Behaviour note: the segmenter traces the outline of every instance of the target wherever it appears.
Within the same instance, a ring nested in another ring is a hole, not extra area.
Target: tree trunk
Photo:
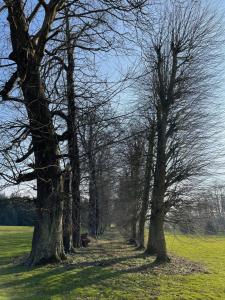
[[[79,187],[80,183],[80,179],[78,179],[76,175],[74,176],[73,174],[72,187],[73,202],[72,209],[72,213],[73,219],[72,217],[73,227],[73,245],[75,248],[79,248],[81,245],[81,241],[80,237],[81,231],[81,226],[80,207],[80,191]]]
[[[98,191],[99,191],[98,195],[99,203],[99,234],[103,234],[106,229],[110,224],[109,202],[110,196],[109,178],[106,178],[107,174],[109,177],[110,175],[106,173],[105,175],[100,171],[98,175]]]
[[[164,213],[156,213],[153,217],[153,213],[152,213],[150,221],[149,231],[148,242],[147,247],[145,253],[148,255],[157,255],[156,262],[169,262],[170,260],[167,254],[166,244],[164,230]]]
[[[51,9],[46,3],[45,17],[36,43],[29,34],[29,23],[24,12],[24,5],[23,1],[15,0],[13,1],[5,1],[8,11],[8,18],[10,29],[12,48],[12,52],[8,57],[17,64],[16,78],[8,85],[6,93],[12,90],[12,86],[17,78],[23,94],[23,101],[28,115],[29,123],[29,128],[31,135],[35,161],[33,168],[34,170],[32,178],[37,178],[37,197],[36,201],[37,215],[37,219],[34,230],[31,253],[27,262],[28,265],[36,265],[51,262],[59,261],[65,258],[63,243],[62,232],[63,196],[62,175],[58,155],[58,143],[56,133],[53,124],[48,100],[45,96],[44,89],[40,74],[40,66],[43,56],[48,34],[52,23],[57,13],[58,6],[63,4],[63,1],[57,1],[51,2]]]
[[[61,171],[58,158],[58,145],[47,100],[45,96],[38,68],[35,63],[32,68],[32,61],[27,71],[26,78],[22,85],[22,89],[25,103],[29,119],[31,133],[35,159],[35,165],[34,167],[37,178],[37,198],[36,202],[37,212],[37,220],[34,231],[31,253],[28,262],[29,265],[34,265],[59,261],[65,258],[62,235],[63,196],[63,188],[62,184]]]
[[[89,232],[90,236],[94,237],[96,238],[98,234],[99,220],[99,212],[98,197],[97,186],[96,175],[95,164],[93,161],[93,156],[92,158],[90,154],[89,159],[89,177],[90,175],[89,182],[89,211],[88,218]]]
[[[141,213],[139,219],[140,217],[139,221],[138,236],[138,240],[139,246],[138,244],[138,249],[140,249],[140,250],[145,248],[145,241],[144,237],[145,233],[145,219],[146,217],[147,209],[146,207],[146,211],[145,215],[142,211]]]
[[[141,189],[140,180],[140,174],[141,160],[142,154],[140,151],[140,147],[137,147],[137,145],[135,145],[134,152],[132,153],[131,164],[131,170],[130,191],[130,200],[131,202],[129,206],[130,206],[130,210],[131,220],[130,218],[131,226],[131,236],[130,238],[137,247],[137,227],[138,215],[140,200]]]
[[[76,248],[80,247],[80,184],[80,168],[78,140],[77,125],[77,110],[75,102],[76,98],[75,96],[74,75],[75,67],[74,48],[71,41],[70,27],[68,14],[67,9],[65,9],[66,21],[66,29],[67,51],[68,66],[67,69],[67,91],[68,113],[67,123],[68,131],[68,151],[71,168],[71,175],[72,177],[71,182],[72,204],[72,216],[73,238],[73,246]]]
[[[170,260],[167,254],[165,237],[164,230],[164,217],[165,217],[164,213],[159,213],[153,214],[152,212],[151,216],[149,232],[149,236],[148,245],[145,253],[149,255],[157,255],[156,262],[169,262]]]
[[[99,208],[98,189],[97,182],[96,163],[96,159],[95,154],[93,150],[94,144],[94,140],[93,127],[92,120],[94,120],[94,117],[94,116],[90,114],[89,118],[93,117],[90,121],[89,130],[89,134],[87,146],[88,161],[89,177],[89,196],[88,217],[88,225],[89,235],[95,238],[97,237],[99,229]]]
[[[156,262],[163,263],[165,262],[169,262],[170,260],[167,254],[166,244],[164,230],[164,217],[165,217],[163,213],[161,213],[156,216],[155,225],[155,240],[157,248],[157,255]]]
[[[46,213],[42,212],[43,208],[42,209],[38,208],[37,211],[37,219],[34,230],[32,244],[32,249],[29,257],[26,264],[30,266],[39,265],[50,263],[55,263],[60,261],[66,259],[63,248],[62,235],[62,218],[61,207],[57,207],[55,204],[55,212],[53,213],[46,212]],[[56,197],[52,197],[52,201],[61,201]]]
[[[136,225],[137,227],[137,222],[135,217],[134,216],[131,220],[131,238],[135,243],[137,236],[137,230]]]
[[[148,240],[147,247],[145,253],[149,255],[153,255],[157,254],[157,237],[156,239],[157,233],[157,229],[156,218],[153,217],[153,214],[151,214],[149,228]]]
[[[157,151],[156,164],[154,176],[154,182],[152,195],[151,210],[151,215],[149,233],[149,237],[148,246],[145,253],[150,254],[154,253],[156,248],[157,259],[155,260],[158,262],[165,262],[169,261],[167,254],[166,245],[163,226],[164,222],[165,214],[165,208],[164,199],[166,188],[165,183],[166,185],[166,132],[167,116],[167,112],[157,110],[157,131],[158,135],[157,146]]]
[[[150,188],[152,173],[153,158],[154,140],[155,131],[154,128],[154,124],[152,124],[150,131],[148,145],[148,150],[145,169],[144,186],[142,199],[140,215],[139,216],[138,237],[139,241],[139,249],[144,249],[145,245],[144,245],[145,225],[146,217],[149,205],[149,196]]]
[[[69,253],[74,252],[73,244],[73,240],[72,233],[73,233],[72,226],[72,206],[71,187],[71,181],[70,170],[68,166],[67,165],[66,170],[64,176],[64,200],[63,219],[63,237],[64,249],[66,253]]]

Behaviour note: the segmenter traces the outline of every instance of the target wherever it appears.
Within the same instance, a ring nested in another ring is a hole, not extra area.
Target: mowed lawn
[[[144,258],[141,252],[135,251],[133,247],[127,245],[120,239],[115,240],[115,233],[93,244],[90,248],[80,250],[75,256],[71,257],[68,264],[30,268],[18,265],[18,257],[28,254],[30,249],[32,233],[32,228],[26,227],[0,227],[0,299],[72,299],[76,300],[83,299],[122,299],[201,299],[225,299],[225,237],[204,237],[196,236],[168,235],[167,239],[169,251],[174,255],[182,256],[202,264],[205,268],[205,272],[186,275],[171,275],[162,271],[156,272],[151,266],[154,258]]]

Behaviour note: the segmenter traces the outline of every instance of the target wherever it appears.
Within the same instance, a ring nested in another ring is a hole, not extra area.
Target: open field
[[[124,244],[121,239],[115,240],[115,233],[111,232],[107,237],[93,244],[90,248],[81,250],[75,256],[71,257],[69,262],[63,265],[48,266],[36,268],[29,268],[18,265],[16,257],[25,255],[29,253],[32,233],[32,228],[27,227],[0,227],[0,299],[77,299],[119,299],[205,299],[225,299],[225,237],[198,237],[175,235],[167,235],[169,251],[174,255],[182,256],[202,264],[205,271],[197,273],[182,275],[176,273],[183,273],[181,264],[174,272],[170,272],[169,267],[157,268],[152,265],[154,258],[147,258],[130,246]]]

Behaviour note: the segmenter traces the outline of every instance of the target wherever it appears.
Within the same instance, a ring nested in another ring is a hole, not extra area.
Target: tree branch
[[[31,147],[26,154],[24,154],[20,159],[19,157],[16,161],[16,163],[20,163],[27,159],[34,151],[33,147]]]
[[[37,177],[36,171],[33,171],[33,172],[22,174],[21,174],[18,176],[16,182],[17,180],[17,184],[19,184],[23,182],[31,181],[36,179]]]
[[[9,96],[8,95],[13,88],[14,85],[17,79],[17,71],[13,73],[10,78],[5,84],[4,88],[3,89],[0,93],[1,97],[2,95],[3,100],[8,100],[9,98]]]

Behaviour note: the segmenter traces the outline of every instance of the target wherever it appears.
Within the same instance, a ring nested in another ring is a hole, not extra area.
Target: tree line
[[[33,226],[35,222],[35,208],[33,199],[32,199],[28,197],[22,197],[15,194],[13,194],[9,197],[7,197],[3,194],[1,195],[0,196],[0,225],[7,226]]]
[[[1,144],[0,148],[1,158],[0,172],[2,188],[27,184],[26,189],[34,190],[36,218],[30,255],[26,263],[34,265],[64,260],[67,253],[74,253],[81,245],[81,223],[95,239],[112,223],[128,231],[131,238],[139,248],[145,248],[145,227],[149,219],[149,233],[146,254],[155,255],[158,262],[169,262],[164,231],[164,223],[174,212],[178,213],[190,200],[189,194],[193,187],[194,178],[202,175],[207,165],[207,105],[211,89],[216,80],[215,69],[218,63],[218,51],[220,43],[220,22],[214,13],[200,1],[164,1],[159,4],[149,0],[109,0],[90,1],[82,0],[40,1],[6,0],[1,3],[0,12],[5,24],[1,39],[8,42],[8,48],[1,47],[1,66],[2,72],[1,107],[8,113],[0,122]],[[113,80],[105,60],[110,59],[110,54],[114,59],[118,56],[130,56],[138,61],[138,65],[127,66],[127,72],[120,75],[119,80]],[[134,96],[132,110],[123,112],[116,107],[120,94],[128,98],[131,91]],[[81,213],[83,207],[85,214]]]

